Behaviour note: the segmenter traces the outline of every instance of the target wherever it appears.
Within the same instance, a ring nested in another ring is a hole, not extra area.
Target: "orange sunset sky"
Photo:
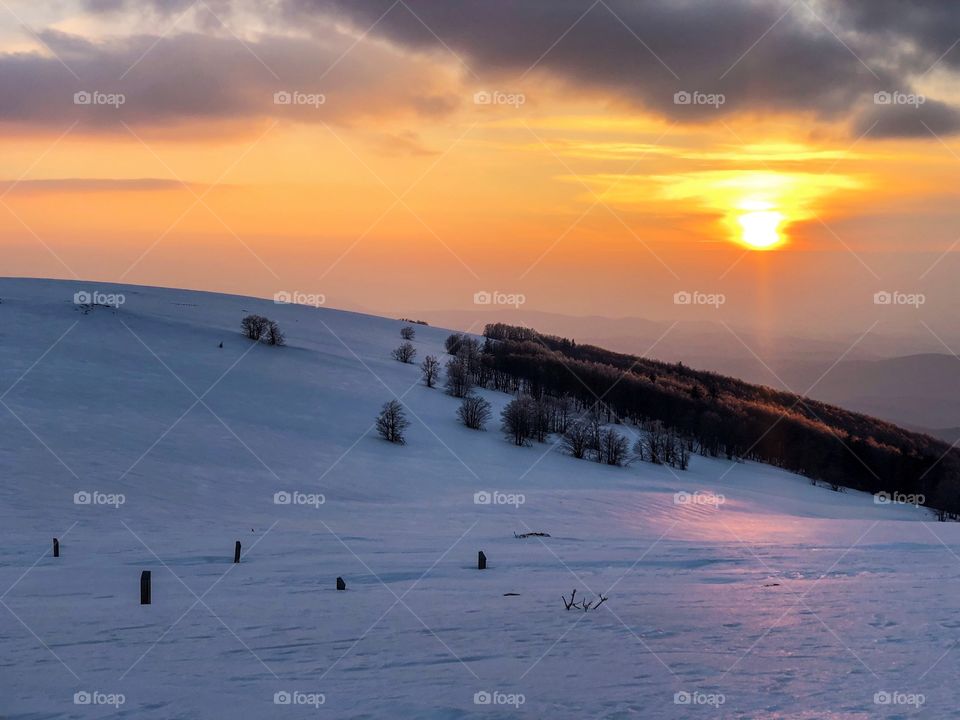
[[[954,316],[960,117],[955,109],[960,29],[940,1],[909,10],[891,0],[678,2],[475,2],[280,0],[271,3],[97,0],[43,4],[6,0],[0,4],[0,226],[4,274],[186,287],[270,297],[279,290],[324,294],[328,305],[393,315],[440,309],[472,309],[474,293],[485,289],[525,295],[527,308],[577,315],[677,317],[676,291],[724,293],[727,317],[741,324],[834,332],[864,330],[876,313],[875,291],[924,292],[931,323]]]

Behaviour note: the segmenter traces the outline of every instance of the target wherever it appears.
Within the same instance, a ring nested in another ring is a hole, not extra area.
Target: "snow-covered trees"
[[[458,418],[469,428],[478,430],[482,430],[491,417],[491,407],[489,402],[479,396],[471,395],[464,397],[458,410]]]
[[[562,442],[564,447],[574,458],[583,459],[591,445],[592,435],[589,425],[583,420],[578,419],[571,423],[569,425],[563,436]]]
[[[258,341],[261,339],[268,328],[270,323],[269,319],[263,316],[252,314],[242,318],[241,326],[244,336],[254,341]]]
[[[405,363],[411,363],[416,355],[416,351],[413,345],[409,342],[405,342],[392,351],[392,357],[396,360]]]
[[[280,346],[285,344],[285,337],[278,324],[266,317],[254,314],[245,316],[241,322],[241,328],[244,336],[256,342],[263,340],[268,344],[276,346]]]
[[[422,377],[424,382],[428,388],[433,388],[439,375],[440,369],[440,364],[436,357],[428,354],[420,366]]]
[[[447,393],[454,397],[462,398],[469,394],[473,387],[473,383],[468,363],[464,360],[458,357],[454,357],[446,363],[446,378],[445,385]]]
[[[404,326],[400,331],[401,338],[407,341],[412,341],[415,337],[415,329],[411,326]]]
[[[404,432],[410,426],[403,405],[397,400],[391,400],[383,405],[382,409],[376,420],[376,428],[381,437],[390,442],[398,444],[405,444]]]
[[[536,402],[528,396],[522,395],[510,401],[505,407],[501,414],[502,430],[511,442],[518,446],[528,445],[530,439],[535,436],[537,413]]]

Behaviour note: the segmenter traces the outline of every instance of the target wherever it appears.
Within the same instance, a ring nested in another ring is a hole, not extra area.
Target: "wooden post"
[[[478,569],[482,570],[486,569],[487,563],[487,559],[483,551],[480,551],[478,555]]]
[[[237,540],[235,544],[234,559],[235,564],[240,562],[241,548],[241,542]]]
[[[53,538],[53,557],[58,558],[60,555],[60,550],[59,541],[57,538]]]
[[[346,590],[346,586],[345,582],[342,577],[337,577],[336,582],[336,587],[338,591],[342,591]]]
[[[151,571],[142,571],[140,581],[141,605],[147,605],[151,604]]]

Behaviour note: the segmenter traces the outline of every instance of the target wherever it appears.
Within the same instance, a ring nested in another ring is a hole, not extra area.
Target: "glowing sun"
[[[780,244],[783,240],[779,229],[785,218],[783,214],[774,209],[745,211],[737,217],[741,230],[741,242],[750,248],[760,250],[770,249]]]

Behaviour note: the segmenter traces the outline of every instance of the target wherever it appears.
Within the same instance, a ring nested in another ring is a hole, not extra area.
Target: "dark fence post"
[[[345,582],[342,577],[337,577],[336,582],[336,587],[338,591],[346,590],[346,586]]]
[[[53,538],[53,557],[58,558],[60,555],[60,547],[58,538]]]
[[[140,581],[141,605],[147,605],[151,604],[151,571],[142,571]]]
[[[480,551],[478,555],[478,569],[482,570],[486,569],[487,565],[487,559],[483,551]]]
[[[234,559],[235,564],[240,562],[241,548],[241,542],[237,540],[235,544]]]

